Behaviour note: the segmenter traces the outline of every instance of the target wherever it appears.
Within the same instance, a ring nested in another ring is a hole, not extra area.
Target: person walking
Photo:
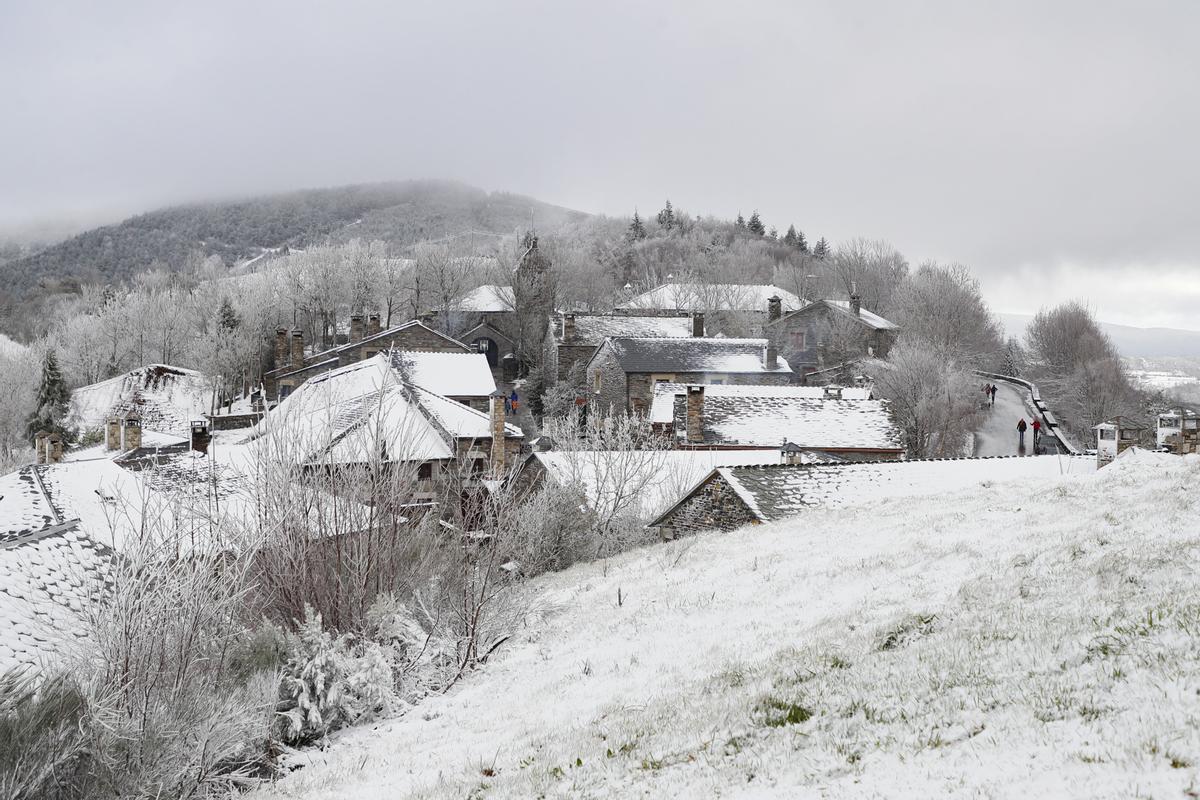
[[[1040,436],[1041,424],[1039,419],[1035,418],[1032,424],[1033,436],[1033,445],[1035,454],[1037,454],[1038,450]]]
[[[1019,448],[1024,451],[1025,443],[1025,433],[1028,427],[1024,418],[1021,418],[1017,424],[1016,428],[1017,428],[1019,435]]]
[[[990,387],[990,399],[991,405],[994,409],[995,402],[995,398],[997,391],[997,387],[994,383]]]

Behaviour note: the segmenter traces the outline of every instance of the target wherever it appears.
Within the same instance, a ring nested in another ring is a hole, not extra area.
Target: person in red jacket
[[[1032,424],[1033,436],[1033,444],[1035,453],[1036,455],[1039,442],[1041,425],[1040,420],[1035,418]]]

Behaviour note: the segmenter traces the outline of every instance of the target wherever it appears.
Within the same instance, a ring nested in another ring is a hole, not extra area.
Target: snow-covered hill
[[[1136,453],[1099,472],[1034,482],[986,483],[971,490],[917,501],[900,497],[833,511],[814,511],[790,521],[658,545],[538,580],[529,587],[530,612],[498,656],[447,694],[429,699],[404,717],[346,734],[265,795],[290,798],[509,797],[1180,797],[1200,785],[1200,535],[1196,492],[1200,460]]]

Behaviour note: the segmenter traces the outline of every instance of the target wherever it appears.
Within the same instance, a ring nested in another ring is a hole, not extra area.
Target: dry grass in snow
[[[1124,460],[1091,476],[1065,476],[1048,489],[1033,483],[996,484],[952,495],[807,514],[787,522],[657,546],[546,577],[529,586],[541,610],[497,658],[444,695],[427,700],[404,717],[345,735],[263,795],[292,798],[713,796],[928,797],[1188,797],[1200,791],[1200,577],[1199,460],[1146,455]]]

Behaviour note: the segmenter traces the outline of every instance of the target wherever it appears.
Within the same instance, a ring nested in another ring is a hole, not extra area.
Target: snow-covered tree
[[[70,393],[63,378],[54,349],[48,349],[43,357],[40,380],[36,394],[34,411],[29,417],[26,428],[27,436],[30,442],[38,431],[55,432],[65,436],[69,433],[64,427],[70,400]]]

